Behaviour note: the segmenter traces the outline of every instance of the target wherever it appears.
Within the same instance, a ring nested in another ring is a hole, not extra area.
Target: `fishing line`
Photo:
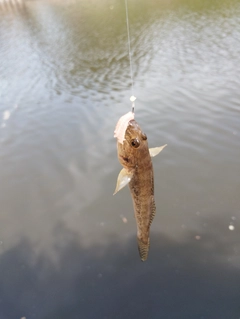
[[[131,49],[130,36],[129,24],[128,11],[128,5],[127,0],[125,0],[126,19],[127,30],[128,40],[128,49],[129,53],[130,71],[131,78],[132,96],[131,95],[130,100],[132,103],[132,113],[134,113],[135,106],[135,102],[136,98],[133,94],[134,86],[133,76],[132,65]]]

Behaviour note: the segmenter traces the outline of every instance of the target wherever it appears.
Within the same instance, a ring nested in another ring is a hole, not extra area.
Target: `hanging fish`
[[[138,248],[141,260],[144,261],[147,259],[149,248],[149,241],[150,227],[156,211],[154,196],[154,183],[153,168],[151,158],[160,153],[167,144],[163,145],[164,146],[149,149],[146,134],[142,132],[142,131],[138,124],[134,119],[134,113],[130,112],[120,118],[116,126],[114,133],[114,135],[117,139],[118,160],[123,167],[118,176],[116,188],[114,194],[115,194],[125,186],[129,184],[131,195],[132,196],[137,226],[137,232]]]

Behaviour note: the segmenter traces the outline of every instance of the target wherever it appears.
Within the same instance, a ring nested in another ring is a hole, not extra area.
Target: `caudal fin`
[[[142,261],[146,261],[148,256],[149,249],[150,243],[149,238],[148,237],[148,242],[146,243],[144,243],[141,239],[137,238],[138,242],[138,248],[140,257]]]

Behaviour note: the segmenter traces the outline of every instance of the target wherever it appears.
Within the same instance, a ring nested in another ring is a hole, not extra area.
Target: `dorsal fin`
[[[154,198],[152,195],[150,210],[150,219],[149,226],[150,226],[155,216],[156,212],[156,207]]]

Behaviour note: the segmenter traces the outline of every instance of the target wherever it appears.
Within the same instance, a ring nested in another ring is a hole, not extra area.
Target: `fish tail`
[[[137,238],[138,242],[138,248],[140,257],[142,261],[146,261],[147,259],[149,250],[150,242],[149,238],[147,239],[147,243],[143,242],[144,241],[139,238]]]

